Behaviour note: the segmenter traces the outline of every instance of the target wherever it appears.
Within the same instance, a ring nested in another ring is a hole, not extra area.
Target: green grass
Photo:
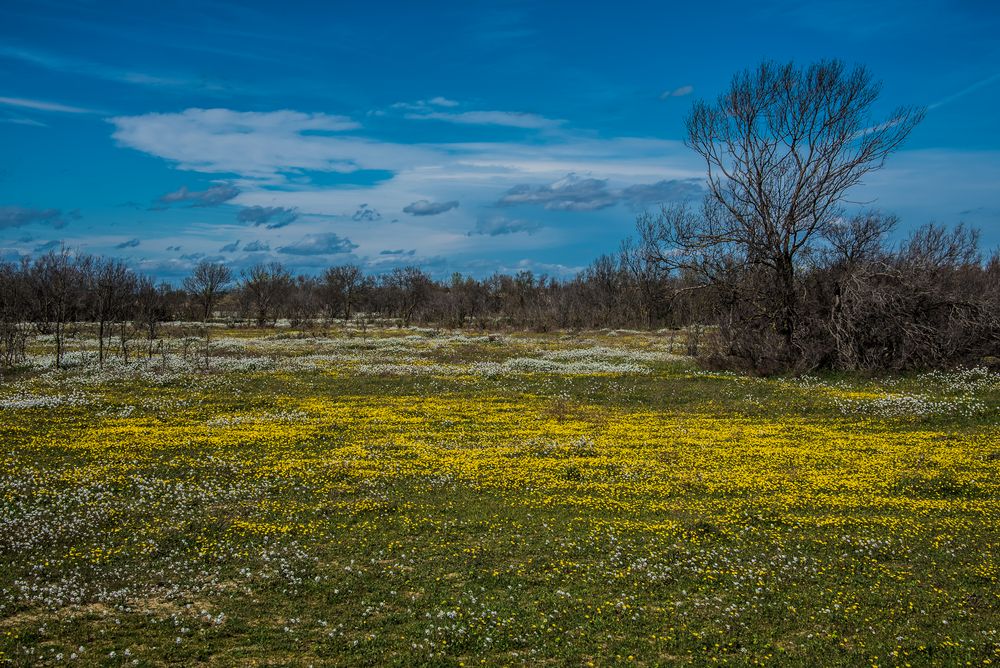
[[[686,360],[644,360],[646,372],[475,374],[469,365],[601,345],[627,352],[664,349],[658,336],[556,335],[446,341],[432,333],[409,339],[396,330],[372,333],[401,340],[398,350],[359,345],[313,365],[282,366],[305,353],[263,331],[251,334],[277,366],[259,371],[179,370],[168,379],[136,375],[135,369],[104,373],[31,371],[7,377],[0,401],[77,393],[87,404],[0,408],[0,661],[18,665],[548,665],[986,665],[1000,661],[1000,378],[982,373],[971,387],[961,375],[876,378],[759,379],[699,372]],[[416,360],[455,368],[434,374],[365,373],[359,363]],[[310,354],[336,352],[338,344],[306,341]]]

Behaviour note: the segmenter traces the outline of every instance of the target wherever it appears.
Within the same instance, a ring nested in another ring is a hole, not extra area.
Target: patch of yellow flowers
[[[571,508],[593,525],[663,532],[682,531],[686,516],[709,517],[723,531],[743,523],[748,513],[805,526],[868,525],[903,533],[937,531],[1000,519],[995,499],[1000,481],[989,455],[1000,449],[1000,431],[965,433],[919,429],[901,431],[846,420],[760,417],[624,410],[578,404],[555,412],[543,397],[369,396],[275,397],[275,407],[307,416],[297,422],[224,413],[209,420],[181,413],[166,422],[149,418],[112,418],[63,437],[37,436],[34,448],[63,448],[85,454],[85,464],[62,471],[63,480],[124,480],[134,471],[166,458],[179,470],[222,464],[247,477],[308,484],[318,503],[368,481],[400,479],[432,485],[444,480],[497,494],[510,503]],[[322,527],[291,521],[286,525],[237,519],[231,529],[238,533],[270,534],[321,531]],[[926,494],[942,475],[962,494]],[[296,517],[303,508],[301,503],[260,509]]]

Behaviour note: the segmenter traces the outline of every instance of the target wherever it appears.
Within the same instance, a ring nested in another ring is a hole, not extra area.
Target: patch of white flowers
[[[929,417],[936,416],[961,417],[971,417],[981,414],[985,409],[985,405],[977,399],[964,397],[933,399],[925,395],[915,394],[900,394],[868,399],[847,399],[837,398],[833,401],[844,415],[862,415],[883,418]]]
[[[81,406],[91,403],[92,399],[87,397],[83,392],[75,391],[68,394],[58,395],[41,395],[25,393],[19,393],[11,396],[0,398],[0,410],[19,410],[35,408],[51,408],[69,406]]]

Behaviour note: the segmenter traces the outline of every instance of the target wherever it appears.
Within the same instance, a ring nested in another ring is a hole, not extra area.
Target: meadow
[[[613,331],[545,334],[477,333],[411,328],[233,330],[219,327],[208,345],[199,339],[173,340],[167,351],[96,365],[96,342],[82,334],[70,343],[67,368],[55,370],[50,341],[39,337],[25,366],[3,376],[0,399],[0,662],[15,665],[707,665],[872,666],[989,665],[1000,662],[1000,375],[984,368],[895,376],[831,375],[767,379],[699,369],[674,333]]]

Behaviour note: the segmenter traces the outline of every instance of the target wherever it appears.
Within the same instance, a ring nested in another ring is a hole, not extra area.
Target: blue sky
[[[901,104],[927,105],[929,115],[885,169],[870,177],[852,198],[901,216],[903,231],[929,221],[976,224],[989,247],[1000,244],[1000,9],[996,2],[758,2],[675,3],[487,2],[426,3],[84,2],[0,0],[0,254],[10,258],[63,244],[88,252],[117,255],[159,278],[174,280],[203,257],[243,266],[274,259],[307,274],[331,264],[354,262],[373,272],[416,263],[438,276],[460,271],[477,275],[522,269],[567,276],[632,233],[636,213],[664,201],[698,197],[704,167],[682,143],[684,118],[694,99],[716,97],[735,72],[768,59],[804,63],[828,57],[866,65],[885,85],[877,114]]]

